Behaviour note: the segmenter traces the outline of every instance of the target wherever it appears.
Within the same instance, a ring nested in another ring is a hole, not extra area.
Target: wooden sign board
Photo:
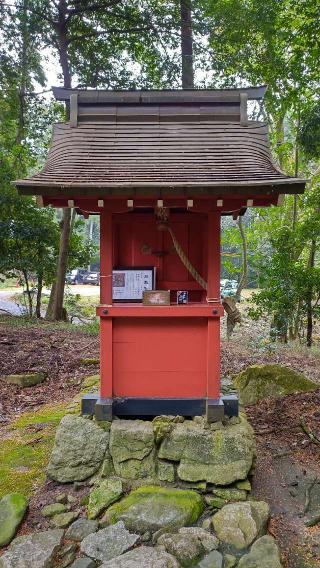
[[[170,305],[170,291],[162,290],[154,290],[150,291],[144,291],[143,294],[143,304],[146,305],[155,305],[164,306]]]

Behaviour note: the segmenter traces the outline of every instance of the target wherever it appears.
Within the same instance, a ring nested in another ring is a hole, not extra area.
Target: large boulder
[[[251,467],[255,451],[254,435],[251,427],[243,415],[239,424],[231,424],[216,430],[204,428],[192,421],[174,425],[171,431],[163,440],[159,450],[159,458],[179,462],[178,469],[178,475],[181,480],[190,482],[203,481],[219,485],[228,485],[238,480],[246,478]]]
[[[4,496],[0,501],[0,547],[4,546],[10,543],[13,538],[14,537],[19,526],[22,521],[28,506],[28,499],[22,495],[15,493]]]
[[[253,544],[249,553],[242,557],[239,562],[238,568],[281,568],[281,563],[278,548],[274,540],[271,536],[266,535],[262,537]]]
[[[136,479],[155,476],[155,455],[153,426],[151,422],[136,420],[117,420],[112,423],[110,433],[110,453],[112,457],[116,474],[127,479]]]
[[[194,491],[154,486],[144,486],[132,491],[129,495],[109,508],[104,517],[102,523],[109,524],[122,520],[128,529],[142,534],[148,531],[155,532],[161,529],[166,528],[172,529],[195,523],[203,511],[204,506],[202,497]]]
[[[275,364],[266,364],[264,365],[254,365],[249,367],[237,375],[234,380],[234,384],[239,392],[240,402],[245,405],[253,404],[268,397],[280,397],[294,393],[311,391],[320,387],[318,385],[303,375],[291,369]]]
[[[122,487],[122,483],[120,479],[108,479],[101,482],[99,486],[93,488],[90,493],[89,497],[88,510],[88,518],[93,519],[97,518],[108,506],[118,500],[122,494],[123,491]]]
[[[66,415],[62,420],[57,430],[55,442],[47,472],[49,476],[56,481],[63,483],[84,480],[93,475],[99,468],[104,458],[108,444],[109,438],[109,433],[105,431],[90,420],[71,415]]]
[[[53,558],[58,551],[62,542],[64,531],[59,529],[56,529],[16,538],[4,555],[0,557],[0,568],[51,568],[53,565]]]
[[[135,534],[131,534],[125,527],[124,523],[120,521],[120,522],[91,534],[86,537],[81,543],[81,552],[98,561],[108,561],[120,555],[133,547],[139,538],[139,536]]]
[[[254,540],[261,536],[265,531],[270,512],[268,504],[264,502],[239,502],[226,505],[218,512],[213,516],[212,523],[217,537],[227,545],[238,550],[242,550],[248,548]]]
[[[102,564],[101,568],[175,568],[179,568],[179,565],[176,559],[171,555],[166,552],[159,549],[142,546],[127,553]]]

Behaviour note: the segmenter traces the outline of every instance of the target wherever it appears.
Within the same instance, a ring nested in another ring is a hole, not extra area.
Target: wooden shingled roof
[[[70,106],[70,119],[68,123],[54,125],[52,141],[47,161],[42,171],[29,178],[15,182],[21,193],[48,195],[81,195],[118,194],[129,188],[134,189],[135,194],[152,192],[163,188],[172,191],[184,188],[207,195],[218,192],[222,195],[238,190],[246,193],[253,190],[260,193],[266,190],[281,193],[300,193],[304,190],[305,180],[285,176],[272,160],[269,146],[267,127],[264,123],[247,120],[247,99],[262,99],[265,87],[247,89],[172,91],[88,91],[54,88],[56,99],[67,101]]]

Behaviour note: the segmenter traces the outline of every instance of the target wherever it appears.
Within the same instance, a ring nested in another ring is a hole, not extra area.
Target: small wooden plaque
[[[142,301],[144,305],[170,305],[170,291],[162,290],[147,290],[143,291],[143,297]]]

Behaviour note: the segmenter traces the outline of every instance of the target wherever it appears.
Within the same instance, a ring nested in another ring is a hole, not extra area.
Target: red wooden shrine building
[[[220,397],[220,319],[223,313],[220,297],[220,215],[241,216],[248,207],[277,205],[284,193],[303,193],[305,181],[285,176],[272,160],[267,137],[267,125],[248,119],[246,102],[263,98],[265,87],[230,90],[128,91],[85,90],[53,88],[54,96],[70,106],[69,123],[54,125],[52,142],[47,161],[42,171],[30,178],[15,182],[20,193],[37,195],[40,204],[58,207],[75,207],[82,215],[99,214],[101,231],[101,300],[97,310],[101,323],[101,382],[99,395],[88,395],[83,400],[83,413],[96,415],[100,419],[111,419],[112,414],[123,416],[151,416],[163,414],[201,415],[206,413],[209,421],[220,420],[223,415],[237,413],[237,405],[233,399]],[[170,305],[145,305],[142,301],[143,289],[170,290]]]

